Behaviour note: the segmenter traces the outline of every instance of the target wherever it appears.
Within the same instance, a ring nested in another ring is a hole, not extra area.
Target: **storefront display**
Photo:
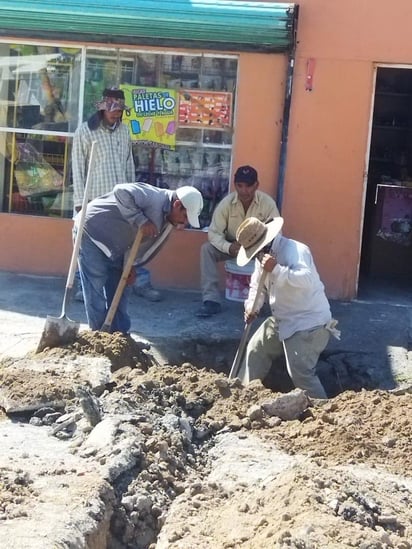
[[[67,178],[67,169],[66,160],[69,155],[67,138],[61,137],[19,133],[17,134],[8,134],[8,141],[7,150],[11,152],[8,156],[7,168],[5,171],[6,179],[13,182],[10,193],[6,193],[5,200],[10,211],[14,213],[22,213],[34,215],[61,216],[72,211],[72,192],[70,186],[66,184]]]
[[[70,165],[71,142],[76,128],[95,111],[95,103],[100,99],[103,89],[114,86],[123,88],[131,109],[125,113],[122,121],[130,126],[136,169],[136,179],[161,187],[174,189],[182,185],[194,185],[203,193],[205,206],[201,218],[202,228],[209,226],[214,207],[228,191],[231,160],[234,108],[237,67],[237,57],[200,54],[153,53],[119,49],[49,46],[30,44],[0,44],[2,82],[0,90],[0,149],[3,158],[0,164],[0,190],[2,194],[2,212],[72,217]],[[84,80],[84,88],[79,87]]]
[[[405,68],[379,67],[377,73],[373,116],[365,209],[365,215],[361,269],[368,276],[386,276],[390,275],[403,276],[412,272],[411,252],[412,246],[412,130],[410,114],[412,103],[412,70]]]
[[[377,232],[377,236],[387,241],[401,246],[408,247],[412,246],[412,187],[379,184],[377,187],[377,194],[376,201],[379,206],[380,216],[379,228]]]

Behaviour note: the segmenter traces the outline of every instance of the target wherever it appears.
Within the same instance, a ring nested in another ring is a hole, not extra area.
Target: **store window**
[[[95,112],[95,104],[106,87],[121,86],[132,109],[122,119],[131,129],[137,181],[143,181],[162,188],[174,189],[182,185],[193,185],[201,191],[204,198],[204,208],[201,215],[201,228],[209,225],[215,206],[228,191],[232,152],[233,122],[238,57],[203,54],[179,54],[146,52],[116,48],[111,49],[0,43],[0,196],[3,212],[48,216],[71,217],[73,208],[70,162],[72,137],[78,125]],[[139,104],[151,105],[157,102],[139,102],[142,97],[173,97],[175,108],[169,114],[136,110]]]
[[[215,206],[228,193],[231,158],[233,129],[232,125],[237,71],[237,58],[224,56],[168,54],[124,51],[107,51],[87,49],[86,58],[86,71],[83,119],[87,119],[94,110],[94,104],[100,97],[104,88],[112,86],[121,86],[125,90],[126,102],[131,108],[131,114],[124,116],[123,121],[131,126],[134,142],[133,146],[137,181],[143,181],[162,188],[174,189],[183,185],[193,185],[201,191],[204,199],[204,208],[201,215],[201,228],[209,225]],[[138,112],[136,105],[142,105],[158,95],[174,97],[177,110],[166,117],[164,112]],[[224,116],[220,115],[223,108]]]
[[[78,124],[81,49],[28,44],[3,44],[0,48],[0,196],[2,200],[2,211],[35,215],[67,217],[71,215],[72,206],[69,171],[70,149],[69,137]]]

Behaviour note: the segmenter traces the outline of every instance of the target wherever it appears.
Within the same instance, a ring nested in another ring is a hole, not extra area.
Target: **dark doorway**
[[[412,70],[407,68],[396,68],[378,67],[377,72],[366,196],[359,287],[359,298],[372,293],[383,296],[385,292],[397,295],[397,299],[402,300],[402,295],[410,299],[412,292]]]

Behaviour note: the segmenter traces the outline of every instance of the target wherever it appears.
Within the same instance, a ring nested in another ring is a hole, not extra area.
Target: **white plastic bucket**
[[[238,266],[235,259],[225,261],[226,281],[225,296],[227,300],[243,302],[248,296],[251,275],[254,269],[254,261],[249,262],[247,265],[242,267]]]

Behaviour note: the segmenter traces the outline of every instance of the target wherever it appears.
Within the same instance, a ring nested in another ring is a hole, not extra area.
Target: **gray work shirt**
[[[144,183],[123,183],[115,186],[112,191],[91,201],[87,206],[84,229],[90,238],[111,258],[115,260],[125,255],[133,244],[137,231],[149,219],[158,229],[158,237],[144,237],[139,249],[138,258],[143,256],[148,249],[155,246],[157,240],[161,238],[165,230],[170,228],[170,224],[166,217],[170,213],[175,192],[167,189],[160,189]]]

